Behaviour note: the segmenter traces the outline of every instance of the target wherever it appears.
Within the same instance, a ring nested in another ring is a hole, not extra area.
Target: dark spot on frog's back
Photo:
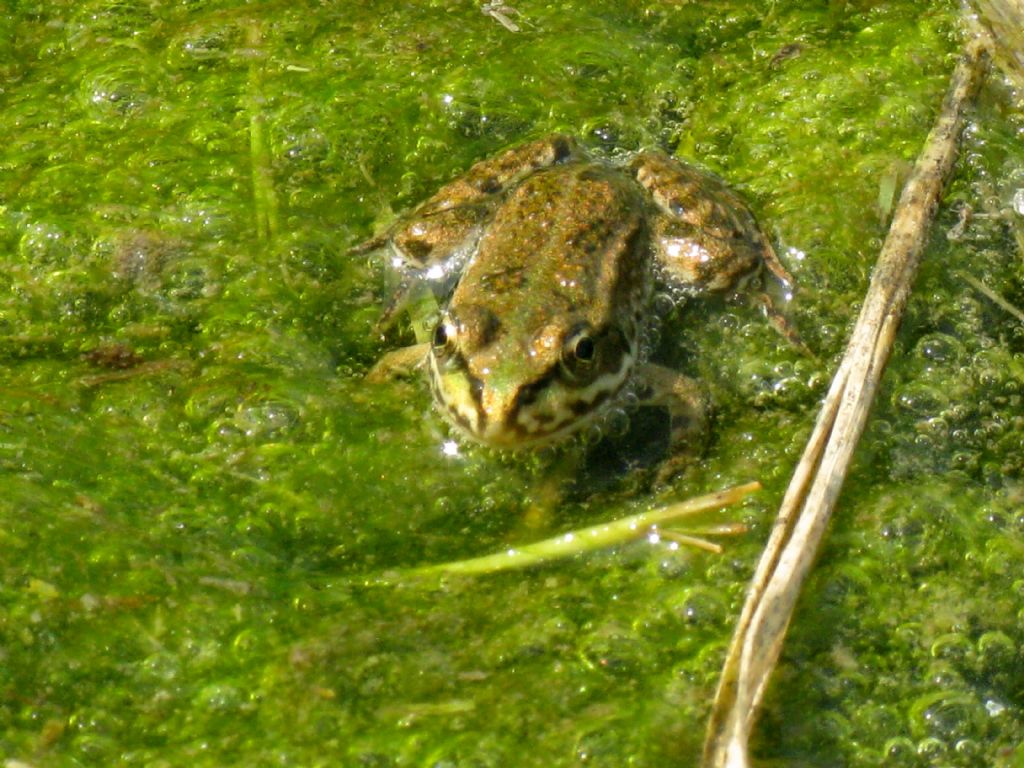
[[[486,347],[493,342],[501,330],[501,322],[498,316],[488,307],[479,303],[467,303],[459,306],[457,310],[452,312],[453,320],[459,325],[461,337],[460,346],[467,350],[478,350]],[[460,362],[463,368],[467,367],[464,358]]]
[[[480,192],[487,194],[493,194],[501,191],[502,187],[501,181],[495,176],[491,175],[484,178],[477,185]]]
[[[551,144],[555,162],[562,162],[571,156],[573,152],[573,143],[571,139],[564,135],[558,135],[552,138]]]
[[[481,276],[480,281],[481,287],[496,294],[506,294],[522,288],[526,285],[526,269],[522,266],[516,266],[493,271]]]
[[[426,241],[421,238],[410,236],[409,237],[397,238],[399,247],[406,255],[409,259],[421,265],[428,263],[435,247],[434,243]]]
[[[604,182],[608,180],[611,175],[608,169],[603,166],[590,164],[581,167],[577,174],[577,178],[581,181],[588,182]]]

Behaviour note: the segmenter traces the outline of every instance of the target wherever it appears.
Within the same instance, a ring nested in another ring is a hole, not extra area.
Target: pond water
[[[956,2],[512,2],[487,12],[470,0],[359,3],[50,1],[8,3],[0,18],[0,618],[0,753],[8,765],[695,766],[720,665],[754,565],[858,308],[897,192],[936,114],[963,38]],[[822,554],[802,599],[756,736],[755,755],[767,765],[1024,766],[1024,408],[1024,326],[971,285],[978,280],[1019,308],[1024,304],[1024,210],[1024,117],[1020,96],[994,77],[981,94],[877,404]],[[362,377],[384,351],[408,340],[403,330],[375,330],[386,297],[376,263],[346,251],[475,161],[511,144],[559,130],[607,154],[660,145],[718,172],[750,202],[800,287],[786,311],[818,357],[811,360],[780,338],[745,300],[699,302],[680,311],[668,348],[708,385],[717,413],[707,452],[665,488],[628,475],[595,486],[561,454],[512,459],[467,446],[449,456],[446,430],[419,378],[369,386]],[[393,578],[406,569],[490,552],[754,478],[766,487],[746,503],[710,518],[747,524],[720,555],[641,542],[529,571],[440,580]]]

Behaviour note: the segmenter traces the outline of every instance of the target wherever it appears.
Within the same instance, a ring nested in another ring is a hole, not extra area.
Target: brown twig
[[[748,739],[768,680],[775,665],[802,583],[812,564],[843,483],[891,349],[927,236],[930,224],[954,160],[965,111],[981,79],[984,55],[980,45],[972,43],[954,72],[943,106],[902,194],[867,293],[864,305],[802,458],[795,471],[751,585],[722,673],[705,743],[704,764],[707,768],[746,768]]]

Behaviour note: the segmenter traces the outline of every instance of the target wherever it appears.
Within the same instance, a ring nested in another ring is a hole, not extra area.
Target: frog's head
[[[513,449],[539,446],[575,432],[599,414],[628,381],[637,357],[637,337],[633,329],[612,325],[596,327],[582,317],[565,316],[549,317],[533,326],[537,332],[523,333],[521,328],[505,328],[494,314],[480,305],[464,305],[445,313],[433,330],[428,366],[434,399],[448,420],[470,438],[496,448]]]

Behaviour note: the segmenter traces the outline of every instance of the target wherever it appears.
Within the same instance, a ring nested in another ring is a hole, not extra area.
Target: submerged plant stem
[[[425,567],[411,572],[413,576],[444,574],[484,574],[523,568],[629,542],[658,531],[660,527],[673,524],[684,518],[735,504],[761,487],[759,482],[751,482],[746,484],[591,527],[565,533],[549,539],[486,556]],[[690,544],[707,548],[707,541],[697,545],[691,536]],[[728,533],[735,532],[734,528],[722,529]],[[717,528],[708,533],[718,533]]]
[[[1024,323],[1024,313],[1014,305],[987,286],[985,283],[964,271],[958,270],[955,275],[969,284],[977,291],[987,298],[997,306],[1020,321]]]
[[[264,242],[272,240],[278,229],[278,207],[274,188],[272,166],[266,136],[266,120],[261,72],[261,62],[258,53],[261,49],[262,35],[259,23],[254,21],[248,25],[247,42],[253,52],[249,68],[249,88],[248,105],[250,128],[250,150],[252,173],[253,195],[257,237]]]

